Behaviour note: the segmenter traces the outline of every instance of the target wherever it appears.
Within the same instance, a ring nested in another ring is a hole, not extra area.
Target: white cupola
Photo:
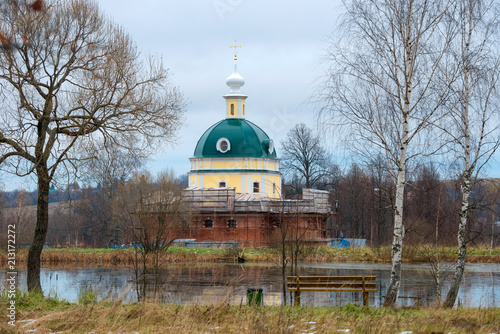
[[[248,97],[241,92],[241,88],[245,83],[244,78],[238,73],[237,66],[237,55],[236,48],[241,47],[237,45],[235,40],[235,45],[230,47],[235,47],[234,60],[234,66],[233,71],[231,75],[227,77],[226,81],[226,85],[230,87],[230,92],[223,96],[227,102],[227,118],[245,118],[245,99]]]

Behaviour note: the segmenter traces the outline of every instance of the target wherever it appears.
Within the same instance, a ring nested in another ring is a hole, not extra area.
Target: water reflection
[[[168,266],[161,269],[159,280],[159,292],[155,298],[162,302],[184,304],[210,304],[226,302],[237,305],[247,303],[246,292],[248,288],[262,288],[264,295],[264,305],[278,305],[282,303],[281,282],[280,269],[272,264],[185,264]],[[81,288],[91,287],[98,292],[100,298],[114,300],[121,299],[125,302],[138,301],[133,279],[135,276],[132,267],[85,267],[83,268],[43,268],[41,274],[42,287],[46,293],[74,302],[78,301],[78,293]],[[494,287],[500,283],[500,264],[471,264],[467,266],[459,296],[459,302],[466,307],[500,307],[500,289]],[[299,275],[330,275],[335,276],[358,275],[373,275],[377,277],[377,293],[370,293],[370,306],[380,306],[383,302],[383,298],[389,282],[390,274],[390,264],[356,263],[315,264],[309,263],[301,264]],[[403,278],[400,290],[400,297],[420,297],[422,305],[432,305],[436,300],[435,284],[426,264],[403,265]],[[344,305],[349,303],[362,304],[362,296],[358,293],[337,293],[316,292],[302,294],[302,305]],[[19,287],[25,291],[26,271],[20,271],[18,279]],[[415,299],[400,299],[398,303],[402,305],[415,305]],[[6,278],[6,270],[1,270],[0,278],[3,283]],[[148,298],[153,298],[153,287],[146,290]],[[450,285],[445,283],[442,290],[444,295]],[[147,279],[154,280],[154,276]]]

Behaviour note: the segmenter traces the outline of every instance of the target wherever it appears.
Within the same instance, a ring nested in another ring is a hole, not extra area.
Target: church
[[[240,90],[245,83],[237,68],[237,56],[235,51],[233,73],[225,80],[230,92],[223,96],[225,103],[223,110],[224,118],[208,128],[201,136],[190,159],[191,168],[188,174],[189,187],[183,190],[183,199],[192,215],[189,233],[183,233],[184,237],[210,243],[232,242],[245,246],[254,246],[267,245],[273,242],[284,228],[293,221],[293,227],[307,240],[325,240],[327,232],[327,221],[332,213],[330,192],[312,189],[303,189],[302,200],[286,200],[282,198],[282,176],[280,172],[280,162],[273,140],[257,125],[246,119],[245,105],[247,96]]]
[[[191,170],[189,174],[189,187],[212,188],[223,188],[234,187],[237,193],[246,194],[258,197],[281,198],[281,174],[279,170],[279,163],[272,139],[259,127],[245,118],[245,101],[247,97],[240,91],[245,82],[242,76],[237,72],[236,55],[233,73],[225,80],[230,89],[229,93],[223,96],[226,101],[226,118],[216,123],[206,130],[197,143],[191,162]]]

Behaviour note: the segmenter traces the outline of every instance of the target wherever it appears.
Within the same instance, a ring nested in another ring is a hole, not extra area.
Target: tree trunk
[[[466,252],[466,227],[467,221],[470,191],[470,175],[464,175],[464,179],[462,187],[462,200],[460,216],[460,220],[458,234],[458,245],[459,247],[457,263],[455,270],[454,278],[444,303],[443,302],[443,307],[448,308],[452,308],[456,301],[458,295],[460,283],[461,283],[465,266]]]
[[[451,308],[454,306],[458,294],[459,288],[463,275],[465,265],[466,251],[466,227],[469,209],[469,197],[470,197],[473,168],[471,168],[471,155],[470,138],[469,115],[470,91],[470,72],[471,68],[469,56],[469,52],[472,26],[472,15],[469,11],[468,33],[466,39],[466,44],[463,53],[463,59],[464,91],[462,115],[463,128],[462,129],[463,133],[464,167],[463,178],[461,188],[462,192],[461,209],[459,217],[458,242],[458,258],[453,281],[444,303],[442,307]]]
[[[27,286],[29,292],[34,292],[43,293],[41,286],[40,275],[40,269],[41,255],[45,241],[48,228],[48,214],[49,192],[50,178],[46,169],[44,166],[37,168],[38,184],[37,211],[37,217],[34,237],[28,252],[27,275]]]
[[[406,150],[407,144],[403,142],[400,153],[400,164],[398,168],[395,205],[393,241],[391,255],[392,266],[390,282],[386,294],[385,300],[383,306],[386,307],[393,306],[397,300],[401,278],[401,271],[402,253],[404,233],[403,220],[403,215],[404,193],[406,173]],[[406,121],[404,127],[408,132],[408,124]]]
[[[410,104],[412,93],[412,81],[415,62],[415,56],[412,41],[413,15],[413,1],[410,1],[407,15],[406,32],[404,47],[406,55],[405,70],[404,103],[402,113],[401,136],[400,146],[398,152],[398,161],[397,165],[398,169],[396,184],[396,192],[394,212],[394,227],[392,249],[391,254],[392,268],[390,281],[383,306],[386,307],[393,306],[397,301],[401,278],[401,268],[403,244],[404,233],[403,218],[404,195],[406,182],[406,175],[407,151],[410,140],[409,133]]]

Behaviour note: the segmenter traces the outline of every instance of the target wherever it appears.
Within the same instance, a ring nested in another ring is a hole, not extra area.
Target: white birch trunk
[[[392,266],[390,282],[386,294],[384,304],[384,308],[396,304],[401,280],[401,269],[404,233],[403,216],[404,196],[406,181],[406,170],[407,150],[409,142],[409,126],[410,104],[412,89],[412,78],[414,65],[414,61],[411,40],[413,8],[413,1],[410,1],[406,30],[405,51],[406,55],[405,72],[405,82],[404,103],[402,119],[401,138],[400,146],[398,154],[398,166],[396,185],[396,194],[394,208],[394,227],[391,257]]]
[[[470,91],[470,72],[471,68],[470,61],[470,49],[472,26],[472,14],[469,6],[469,12],[465,14],[465,5],[462,14],[462,20],[468,20],[468,29],[462,32],[463,44],[463,59],[464,93],[462,109],[462,126],[464,162],[461,189],[462,195],[461,204],[461,208],[459,216],[458,241],[458,255],[453,282],[449,290],[443,306],[447,308],[453,307],[456,301],[465,266],[466,250],[466,231],[469,208],[469,200],[471,189],[471,183],[473,171],[471,167],[471,155],[470,138],[469,115]]]
[[[406,113],[403,124],[403,138],[399,153],[399,159],[396,186],[396,194],[394,210],[394,227],[391,257],[392,266],[389,286],[385,296],[384,307],[395,305],[398,295],[401,278],[401,270],[403,243],[404,234],[403,217],[404,194],[406,182],[406,157],[408,142],[408,128],[409,126]]]
[[[471,154],[470,143],[469,118],[468,111],[469,89],[469,74],[467,70],[464,77],[465,85],[465,99],[462,116],[464,124],[463,126],[464,144],[464,167],[463,178],[461,186],[462,197],[461,204],[461,208],[459,216],[458,243],[458,258],[453,281],[443,306],[450,308],[454,306],[458,294],[459,288],[463,275],[465,265],[466,251],[466,231],[469,208],[469,200],[471,188],[472,171],[470,165]]]
[[[458,234],[458,258],[453,281],[443,306],[449,308],[453,307],[457,298],[460,284],[462,279],[465,266],[466,250],[466,228],[468,212],[470,189],[470,172],[468,172],[469,176],[468,177],[464,176],[462,187],[462,202],[461,206],[459,227]]]

